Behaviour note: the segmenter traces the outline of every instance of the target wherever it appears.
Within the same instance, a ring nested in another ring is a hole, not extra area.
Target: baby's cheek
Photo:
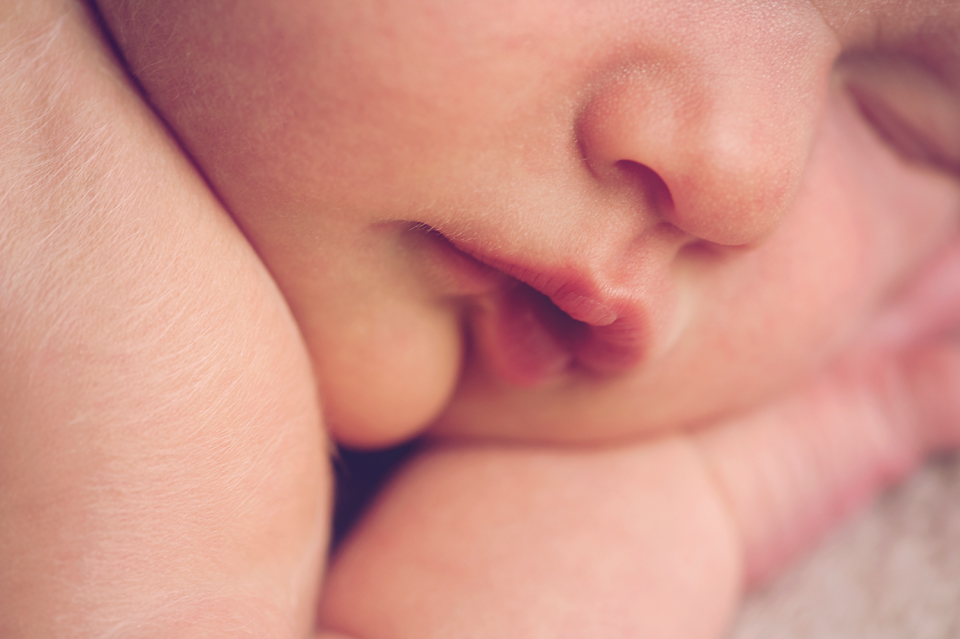
[[[795,335],[807,335],[806,343],[832,344],[864,323],[876,309],[949,239],[956,234],[960,201],[956,181],[932,169],[905,161],[870,129],[846,95],[835,90],[828,105],[819,139],[812,152],[807,178],[799,194],[794,214],[784,222],[777,236],[763,249],[762,264],[756,264],[754,289],[767,291],[768,308],[777,309],[784,322],[794,327]]]
[[[458,379],[462,355],[460,328],[456,313],[444,307],[402,305],[393,309],[388,301],[364,315],[339,318],[306,334],[319,382],[322,403],[332,435],[338,442],[357,447],[378,447],[393,444],[415,435],[432,421],[448,400]]]

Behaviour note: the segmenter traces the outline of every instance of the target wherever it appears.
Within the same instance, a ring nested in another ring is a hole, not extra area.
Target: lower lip
[[[518,283],[510,289],[498,292],[490,303],[480,309],[475,325],[476,335],[481,351],[496,376],[521,387],[541,386],[571,371],[578,371],[596,375],[616,375],[635,367],[642,358],[642,344],[640,327],[628,318],[621,318],[608,326],[596,327],[575,320],[559,309],[545,296],[525,285]]]
[[[518,283],[511,288],[497,293],[489,304],[482,308],[475,324],[476,336],[483,354],[496,375],[518,386],[527,387],[538,386],[568,370],[573,362],[572,340],[581,327],[563,325],[574,321],[557,309],[545,296],[522,284]]]

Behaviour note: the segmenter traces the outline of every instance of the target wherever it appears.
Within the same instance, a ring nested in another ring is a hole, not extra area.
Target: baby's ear
[[[658,39],[646,31],[631,64],[599,86],[578,120],[578,136],[586,162],[598,179],[621,187],[624,181],[634,181],[646,194],[665,187],[669,197],[657,197],[655,215],[698,238],[722,245],[742,245],[756,242],[771,233],[790,206],[797,192],[825,97],[836,48],[825,33],[810,33],[785,19],[769,23],[740,8],[740,15],[719,17],[715,28],[682,30],[667,25]]]

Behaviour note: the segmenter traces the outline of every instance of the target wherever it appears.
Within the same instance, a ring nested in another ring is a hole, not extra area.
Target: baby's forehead
[[[287,20],[302,21],[304,37],[296,45],[331,55],[330,44],[334,42],[334,54],[347,52],[338,62],[343,66],[363,66],[363,51],[403,58],[415,49],[433,49],[456,55],[513,54],[520,57],[548,41],[562,44],[590,41],[593,48],[630,48],[658,38],[658,32],[671,34],[656,44],[664,55],[707,33],[722,33],[728,38],[780,40],[787,55],[802,55],[790,47],[797,34],[825,28],[834,34],[839,50],[875,49],[905,51],[938,63],[960,59],[960,3],[955,0],[675,0],[640,1],[632,0],[459,0],[365,0],[319,7],[309,0],[286,0],[266,7],[285,38],[290,37]],[[230,28],[245,28],[270,38],[261,21],[231,21]],[[591,32],[607,31],[612,39],[597,46]],[[546,56],[563,52],[545,51]],[[197,13],[210,12],[198,7]]]
[[[739,24],[741,38],[760,37],[779,38],[787,51],[793,36],[788,29],[777,29],[776,24],[793,23],[794,33],[826,26],[835,35],[840,50],[875,49],[907,52],[939,66],[960,66],[960,3],[955,0],[738,0],[719,2],[700,0],[659,0],[655,2],[571,0],[464,0],[449,2],[442,0],[357,0],[347,9],[334,5],[303,10],[313,3],[308,0],[286,0],[269,8],[279,18],[311,14],[310,28],[328,31],[302,43],[328,54],[324,41],[346,41],[352,51],[386,51],[401,56],[418,47],[429,48],[442,40],[450,53],[467,53],[478,56],[506,48],[519,57],[539,43],[538,37],[550,38],[565,30],[563,42],[591,40],[590,30],[603,30],[608,22],[628,23],[628,28],[611,30],[611,35],[620,40],[636,38],[635,42],[622,42],[627,47],[644,39],[656,39],[657,29],[679,37],[666,38],[658,45],[663,52],[684,46],[684,40],[708,32],[728,31]],[[245,26],[253,30],[264,29],[250,20]],[[343,64],[363,62],[344,58]]]
[[[832,29],[843,36],[899,39],[915,34],[952,30],[953,34],[960,30],[960,4],[954,0],[736,0],[732,2],[704,2],[697,0],[663,0],[656,2],[619,1],[599,3],[583,0],[547,2],[535,1],[506,2],[502,0],[464,0],[456,2],[442,2],[438,0],[386,0],[375,2],[357,0],[356,6],[368,5],[365,13],[390,17],[395,26],[400,27],[411,18],[439,18],[452,15],[460,15],[460,26],[469,25],[482,29],[484,16],[502,23],[527,24],[548,22],[572,13],[581,13],[586,17],[605,12],[600,5],[619,5],[615,12],[606,12],[621,18],[630,11],[642,18],[660,12],[659,7],[675,22],[686,22],[691,30],[710,30],[718,25],[698,19],[713,7],[720,7],[731,20],[760,13],[769,17],[815,10]],[[297,12],[297,5],[313,4],[304,0],[288,0],[274,6],[273,10]],[[362,22],[354,19],[343,25],[347,30],[363,28]],[[334,19],[343,14],[325,7],[324,14]]]
[[[824,21],[836,34],[844,48],[853,49],[857,48],[902,51],[943,61],[960,58],[960,4],[954,0],[810,0],[811,5],[821,14]]]

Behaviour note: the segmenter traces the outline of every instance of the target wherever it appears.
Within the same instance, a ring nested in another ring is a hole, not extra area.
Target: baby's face
[[[951,171],[960,165],[960,16],[955,3],[809,0],[407,0],[196,2],[176,0],[152,9],[140,3],[105,9],[133,70],[241,225],[289,300],[313,356],[331,429],[347,443],[373,445],[399,440],[431,424],[437,433],[564,441],[605,440],[679,426],[751,404],[809,372],[855,331],[907,272],[957,228],[960,192]]]

